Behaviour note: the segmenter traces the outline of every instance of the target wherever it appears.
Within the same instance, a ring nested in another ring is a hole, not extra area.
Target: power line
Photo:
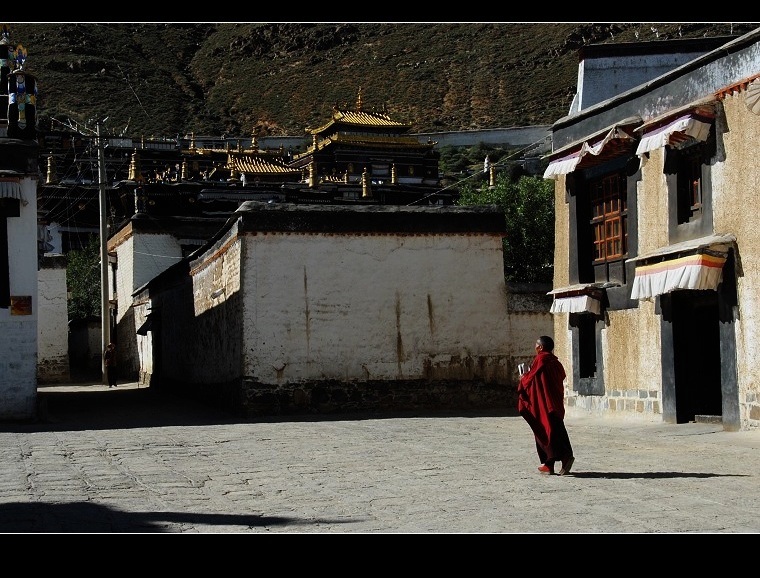
[[[137,100],[141,108],[145,113],[147,118],[149,119],[151,118],[147,111],[143,105],[138,95],[132,86],[128,79],[128,78],[121,68],[121,66],[117,64],[117,66],[122,74],[122,76]]]
[[[469,180],[474,178],[480,175],[480,173],[474,173],[441,189],[428,194],[418,199],[407,204],[406,206],[410,206],[425,200],[433,196],[452,188],[457,187]],[[544,137],[528,145],[521,149],[516,151],[511,155],[507,156],[498,162],[492,165],[495,169],[506,165],[505,161],[509,160],[516,156],[521,154],[535,147],[551,138],[551,134]]]

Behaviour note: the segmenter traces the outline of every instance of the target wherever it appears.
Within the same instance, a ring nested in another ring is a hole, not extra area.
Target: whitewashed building
[[[760,221],[759,215],[760,163],[755,147],[760,137],[760,33],[760,29],[737,38],[706,41],[704,52],[667,70],[661,69],[605,99],[590,99],[590,105],[576,108],[552,126],[553,150],[544,177],[556,180],[556,242],[553,305],[556,353],[567,362],[566,403],[569,413],[640,418],[677,424],[693,421],[716,421],[729,431],[760,427],[760,366],[758,362],[760,271],[754,264],[760,261]],[[693,54],[693,45],[668,40],[660,49]],[[595,58],[622,58],[618,45],[605,54],[603,46],[595,48]],[[608,74],[620,73],[607,61]]]
[[[346,412],[374,410],[515,409],[515,364],[529,356],[536,331],[543,331],[539,316],[512,306],[504,280],[502,240],[505,233],[504,213],[494,207],[424,207],[267,204],[247,201],[204,248],[161,273],[135,292],[133,301],[142,379],[154,387],[195,395],[243,415]]]
[[[36,199],[37,181],[37,143],[0,137],[0,420],[24,420],[36,418],[37,408],[37,323],[39,312],[38,292],[37,223]]]
[[[39,315],[38,288],[37,214],[38,156],[39,152],[36,140],[36,78],[25,71],[26,49],[10,45],[9,31],[5,26],[0,34],[0,420],[33,420],[37,414],[37,324]]]

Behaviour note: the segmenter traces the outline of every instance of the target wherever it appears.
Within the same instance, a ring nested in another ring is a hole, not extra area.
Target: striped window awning
[[[13,178],[0,178],[0,198],[11,198],[19,200],[24,205],[28,204],[23,196],[22,189],[19,179]]]
[[[543,178],[548,179],[573,172],[582,163],[587,164],[590,158],[601,161],[618,156],[629,148],[619,146],[621,142],[632,143],[637,139],[632,133],[635,126],[641,123],[641,118],[635,117],[623,121],[605,129],[579,142],[572,143],[556,151],[549,155],[550,161],[544,173]]]
[[[557,176],[570,173],[574,171],[581,160],[581,155],[579,151],[565,158],[555,160],[550,162],[543,176],[546,179],[553,178]]]
[[[566,287],[555,289],[546,294],[554,297],[550,310],[551,314],[560,313],[588,313],[600,315],[602,311],[602,305],[607,288],[620,285],[613,283],[591,283],[587,284],[578,284]]]
[[[589,295],[578,295],[576,296],[555,298],[550,309],[550,313],[592,313],[598,315],[601,313],[601,301],[596,297]]]
[[[654,252],[627,260],[635,263],[635,275],[632,287],[631,298],[640,300],[654,297],[680,289],[701,290],[716,290],[722,280],[723,267],[728,257],[729,249],[735,244],[735,237],[731,235],[714,235],[665,247]]]
[[[643,135],[637,147],[636,154],[641,155],[670,144],[679,143],[692,139],[703,142],[708,138],[712,124],[709,119],[705,119],[694,114],[687,114],[676,119],[663,126],[643,131]]]

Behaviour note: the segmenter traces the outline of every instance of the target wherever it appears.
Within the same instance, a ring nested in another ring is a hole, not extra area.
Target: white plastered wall
[[[463,371],[505,373],[505,360],[510,354],[501,237],[485,235],[326,235],[272,234],[246,236],[243,288],[246,296],[244,314],[244,373],[263,383],[296,382],[303,380],[377,380],[425,378],[427,369],[463,378]]]

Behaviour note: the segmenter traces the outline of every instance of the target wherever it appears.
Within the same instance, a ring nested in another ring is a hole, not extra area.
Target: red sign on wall
[[[32,315],[32,296],[11,296],[11,315]]]

